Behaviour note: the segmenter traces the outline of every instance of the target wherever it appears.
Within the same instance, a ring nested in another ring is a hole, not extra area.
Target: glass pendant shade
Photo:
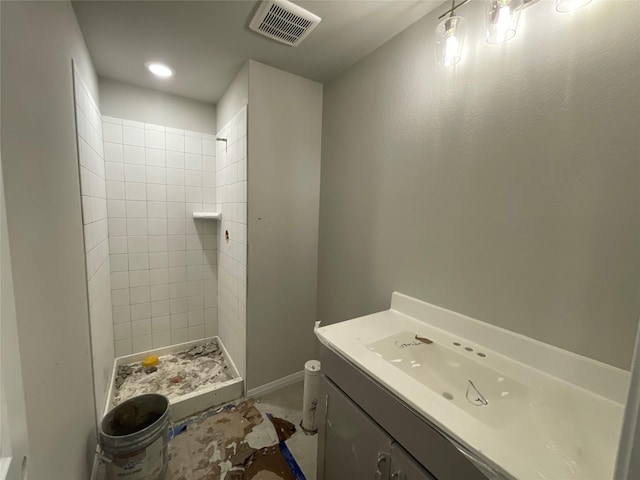
[[[556,0],[556,11],[561,13],[565,13],[572,12],[590,3],[593,0]]]
[[[462,50],[466,33],[466,22],[463,17],[454,16],[445,19],[440,23],[436,29],[436,50],[438,65],[446,67],[452,66],[460,62]]]
[[[491,44],[503,43],[513,38],[516,34],[522,4],[521,0],[491,0],[487,2],[486,18],[487,22],[487,42]]]

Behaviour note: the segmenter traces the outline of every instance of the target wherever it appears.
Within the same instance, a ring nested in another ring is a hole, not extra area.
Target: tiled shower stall
[[[219,335],[243,377],[246,369],[247,175],[246,149],[247,115],[245,106],[218,134],[227,141],[217,141],[214,135],[101,115],[99,105],[74,69],[76,119],[88,293],[90,309],[91,343],[97,412],[103,412],[114,358],[122,356]],[[193,218],[193,212],[222,212],[222,220]]]
[[[103,116],[111,267],[111,280],[115,349],[118,356],[217,335],[217,295],[216,220],[193,220],[193,212],[215,210],[215,137],[206,134]]]

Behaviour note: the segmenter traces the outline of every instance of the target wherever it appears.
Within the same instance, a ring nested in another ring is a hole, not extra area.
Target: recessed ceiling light
[[[146,62],[145,66],[150,72],[159,77],[163,78],[167,78],[171,77],[175,74],[175,70],[169,66],[165,64],[157,62]]]

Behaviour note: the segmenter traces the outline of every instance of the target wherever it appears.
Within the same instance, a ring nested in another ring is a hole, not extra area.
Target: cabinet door
[[[388,480],[390,470],[391,438],[337,387],[323,375],[321,380],[319,400],[320,416],[318,446],[318,480]]]
[[[412,456],[405,451],[398,443],[394,442],[391,448],[391,469],[390,480],[437,480],[433,476],[418,463],[414,460]]]

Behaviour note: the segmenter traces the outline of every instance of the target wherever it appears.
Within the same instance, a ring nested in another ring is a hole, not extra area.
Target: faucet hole
[[[453,342],[453,345],[458,346],[458,347],[462,345],[458,342]]]
[[[465,347],[465,350],[471,352],[474,350],[470,347]]]
[[[445,399],[449,400],[453,400],[454,398],[452,394],[448,392],[443,392],[442,394]]]
[[[477,355],[484,358],[485,356],[486,358],[486,354],[479,352],[478,351]]]

